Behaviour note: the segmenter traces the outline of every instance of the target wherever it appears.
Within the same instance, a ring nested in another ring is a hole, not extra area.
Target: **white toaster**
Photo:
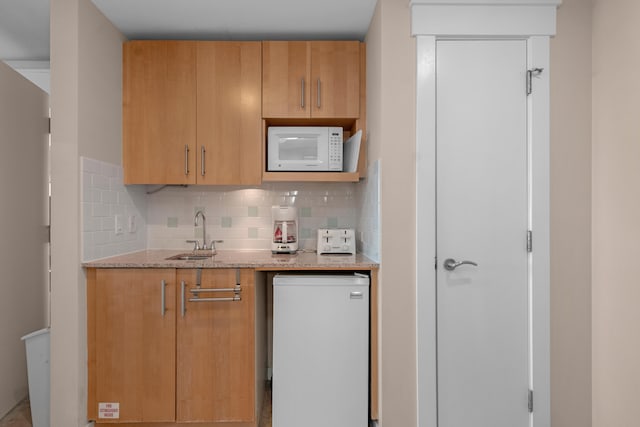
[[[355,255],[356,251],[355,234],[354,229],[318,229],[317,234],[317,254],[350,254]]]

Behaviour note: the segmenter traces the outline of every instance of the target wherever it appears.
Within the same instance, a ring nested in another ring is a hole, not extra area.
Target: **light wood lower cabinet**
[[[248,269],[141,269],[87,269],[88,323],[88,418],[99,424],[119,423],[125,426],[143,422],[148,426],[170,426],[185,423],[195,426],[221,426],[254,427],[258,424],[264,390],[265,367],[264,282],[256,298],[256,278],[260,279],[265,275]],[[118,419],[100,417],[100,403],[117,403],[119,407]],[[237,293],[240,301],[210,300],[233,298]],[[229,291],[207,291],[221,288],[233,289]],[[232,291],[239,283],[239,292]]]
[[[180,288],[184,282],[184,293],[181,292],[180,300],[184,300],[185,311],[180,313],[177,323],[177,421],[241,421],[248,422],[254,420],[255,403],[254,384],[255,373],[254,356],[254,283],[252,271],[229,269],[203,269],[201,273],[200,287],[196,286],[198,272],[194,270],[178,270],[177,277]],[[234,296],[233,292],[217,292],[221,289],[233,289],[236,283],[240,284],[239,301],[226,301]]]
[[[104,417],[114,413],[105,410],[100,418],[99,405],[118,403],[119,409],[118,422],[148,422],[171,421],[175,419],[175,384],[176,302],[175,269],[99,269],[88,272],[88,290],[89,399],[88,416],[92,420],[114,421]]]

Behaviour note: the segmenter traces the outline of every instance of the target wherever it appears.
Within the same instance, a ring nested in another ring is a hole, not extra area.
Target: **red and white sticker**
[[[98,419],[119,419],[119,402],[113,403],[115,402],[100,402],[99,405]]]

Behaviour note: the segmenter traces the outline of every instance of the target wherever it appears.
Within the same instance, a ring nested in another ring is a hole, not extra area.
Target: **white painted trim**
[[[436,252],[435,193],[436,111],[435,96],[436,36],[418,36],[417,40],[416,157],[416,219],[417,241],[416,245],[417,269],[416,273],[417,335],[417,353],[418,427],[437,427],[437,415],[436,286],[434,263]],[[544,72],[533,82],[533,92],[529,100],[529,139],[531,146],[531,200],[532,204],[531,225],[534,235],[533,252],[531,256],[532,268],[532,313],[533,317],[532,338],[533,345],[532,364],[532,380],[534,392],[534,412],[532,420],[532,427],[550,427],[550,304],[549,187],[549,129],[550,123],[549,68],[549,36],[528,38],[528,66],[543,68]]]
[[[494,0],[490,1],[484,0],[412,0],[411,5],[411,23],[413,35],[428,35],[462,37],[482,37],[513,36],[555,35],[556,27],[556,10],[560,2],[556,0]]]
[[[417,353],[418,427],[437,426],[437,389],[436,314],[436,278],[434,265],[436,254],[436,213],[435,209],[436,189],[436,73],[435,65],[436,51],[436,38],[431,36],[417,37],[417,48],[416,161],[416,230],[417,234],[416,245],[417,270],[416,275],[416,302],[417,332],[416,343]]]
[[[533,427],[550,427],[550,218],[550,82],[549,37],[532,37],[529,41],[529,68],[543,68],[543,72],[533,81],[533,91],[529,101],[531,122],[530,129],[530,138],[532,158],[532,212],[533,248],[532,257],[533,293],[533,379],[534,401]]]

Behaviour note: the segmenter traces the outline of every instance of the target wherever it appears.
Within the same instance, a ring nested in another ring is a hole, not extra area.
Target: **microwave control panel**
[[[342,128],[329,128],[329,162],[329,171],[343,171],[343,133]]]

